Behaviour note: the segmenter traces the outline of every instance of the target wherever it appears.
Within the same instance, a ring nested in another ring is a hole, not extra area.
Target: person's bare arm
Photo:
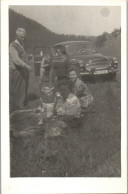
[[[40,93],[41,95],[41,91],[44,78],[45,72],[45,68],[47,64],[48,67],[47,63],[45,66],[46,57],[45,55],[42,59],[40,68],[40,72],[39,85]]]

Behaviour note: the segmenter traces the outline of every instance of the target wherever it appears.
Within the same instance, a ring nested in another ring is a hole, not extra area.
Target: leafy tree
[[[107,41],[109,39],[113,38],[112,37],[116,38],[121,32],[121,28],[117,29],[116,27],[111,33],[105,32],[103,32],[103,34],[99,36],[96,37],[95,42],[96,47],[100,47],[104,46],[106,40]]]
[[[112,37],[116,37],[115,38],[121,33],[121,28],[119,29],[115,28],[113,32],[111,33]]]

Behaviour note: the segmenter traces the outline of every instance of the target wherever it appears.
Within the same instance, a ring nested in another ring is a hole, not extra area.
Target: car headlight
[[[82,64],[81,62],[80,67],[83,68],[84,66],[83,62]]]
[[[113,61],[114,63],[118,63],[118,61],[116,57],[113,57]]]
[[[84,66],[83,62],[81,61],[79,61],[79,64],[82,69]]]
[[[92,63],[92,59],[91,61],[90,59],[86,65],[87,66],[88,66]]]

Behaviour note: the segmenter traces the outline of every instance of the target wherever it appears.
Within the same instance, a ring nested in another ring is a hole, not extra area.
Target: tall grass
[[[117,74],[116,81],[112,82],[104,81],[105,82],[100,81],[95,83],[86,83],[89,89],[94,97],[96,106],[96,113],[88,113],[78,122],[72,123],[72,127],[68,128],[67,129],[64,134],[63,137],[50,139],[49,138],[47,142],[44,138],[44,128],[41,128],[32,136],[21,138],[17,138],[11,137],[11,176],[14,177],[79,177],[117,177],[121,176],[121,166],[120,168],[121,160],[120,156],[121,144],[121,101],[120,73]],[[30,100],[29,101],[28,108],[38,107],[39,103],[38,77],[35,76],[33,71],[30,76],[29,95]],[[11,124],[19,131],[23,122],[21,117],[19,121],[17,117]],[[25,125],[35,126],[38,121],[34,116],[28,118],[26,123],[23,124]],[[46,152],[51,154],[44,158]],[[33,67],[33,63],[31,60],[31,64]]]

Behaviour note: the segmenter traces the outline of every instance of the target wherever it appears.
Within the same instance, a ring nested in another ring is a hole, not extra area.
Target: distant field
[[[101,81],[94,83],[87,83],[88,87],[95,99],[96,103],[96,113],[87,113],[83,119],[67,132],[62,139],[53,141],[53,146],[57,143],[58,148],[59,146],[59,151],[55,158],[49,159],[47,161],[42,157],[43,153],[44,140],[43,133],[37,135],[28,139],[29,138],[20,139],[11,138],[11,176],[16,177],[39,177],[48,176],[61,177],[65,176],[70,177],[121,177],[121,163],[120,159],[121,149],[121,89],[120,70],[117,75],[116,81],[113,82]],[[38,77],[35,77],[34,72],[32,72],[30,77],[29,98],[29,103],[28,108],[36,107],[39,105],[38,82]],[[121,60],[119,40],[112,40],[106,43],[105,47],[101,49],[104,55],[109,55],[116,56],[119,60],[119,68],[120,66],[120,60]],[[36,119],[28,117],[26,124],[34,125],[37,121]],[[20,126],[21,120],[14,120],[17,130],[20,130]],[[34,62],[31,62],[32,67]]]

